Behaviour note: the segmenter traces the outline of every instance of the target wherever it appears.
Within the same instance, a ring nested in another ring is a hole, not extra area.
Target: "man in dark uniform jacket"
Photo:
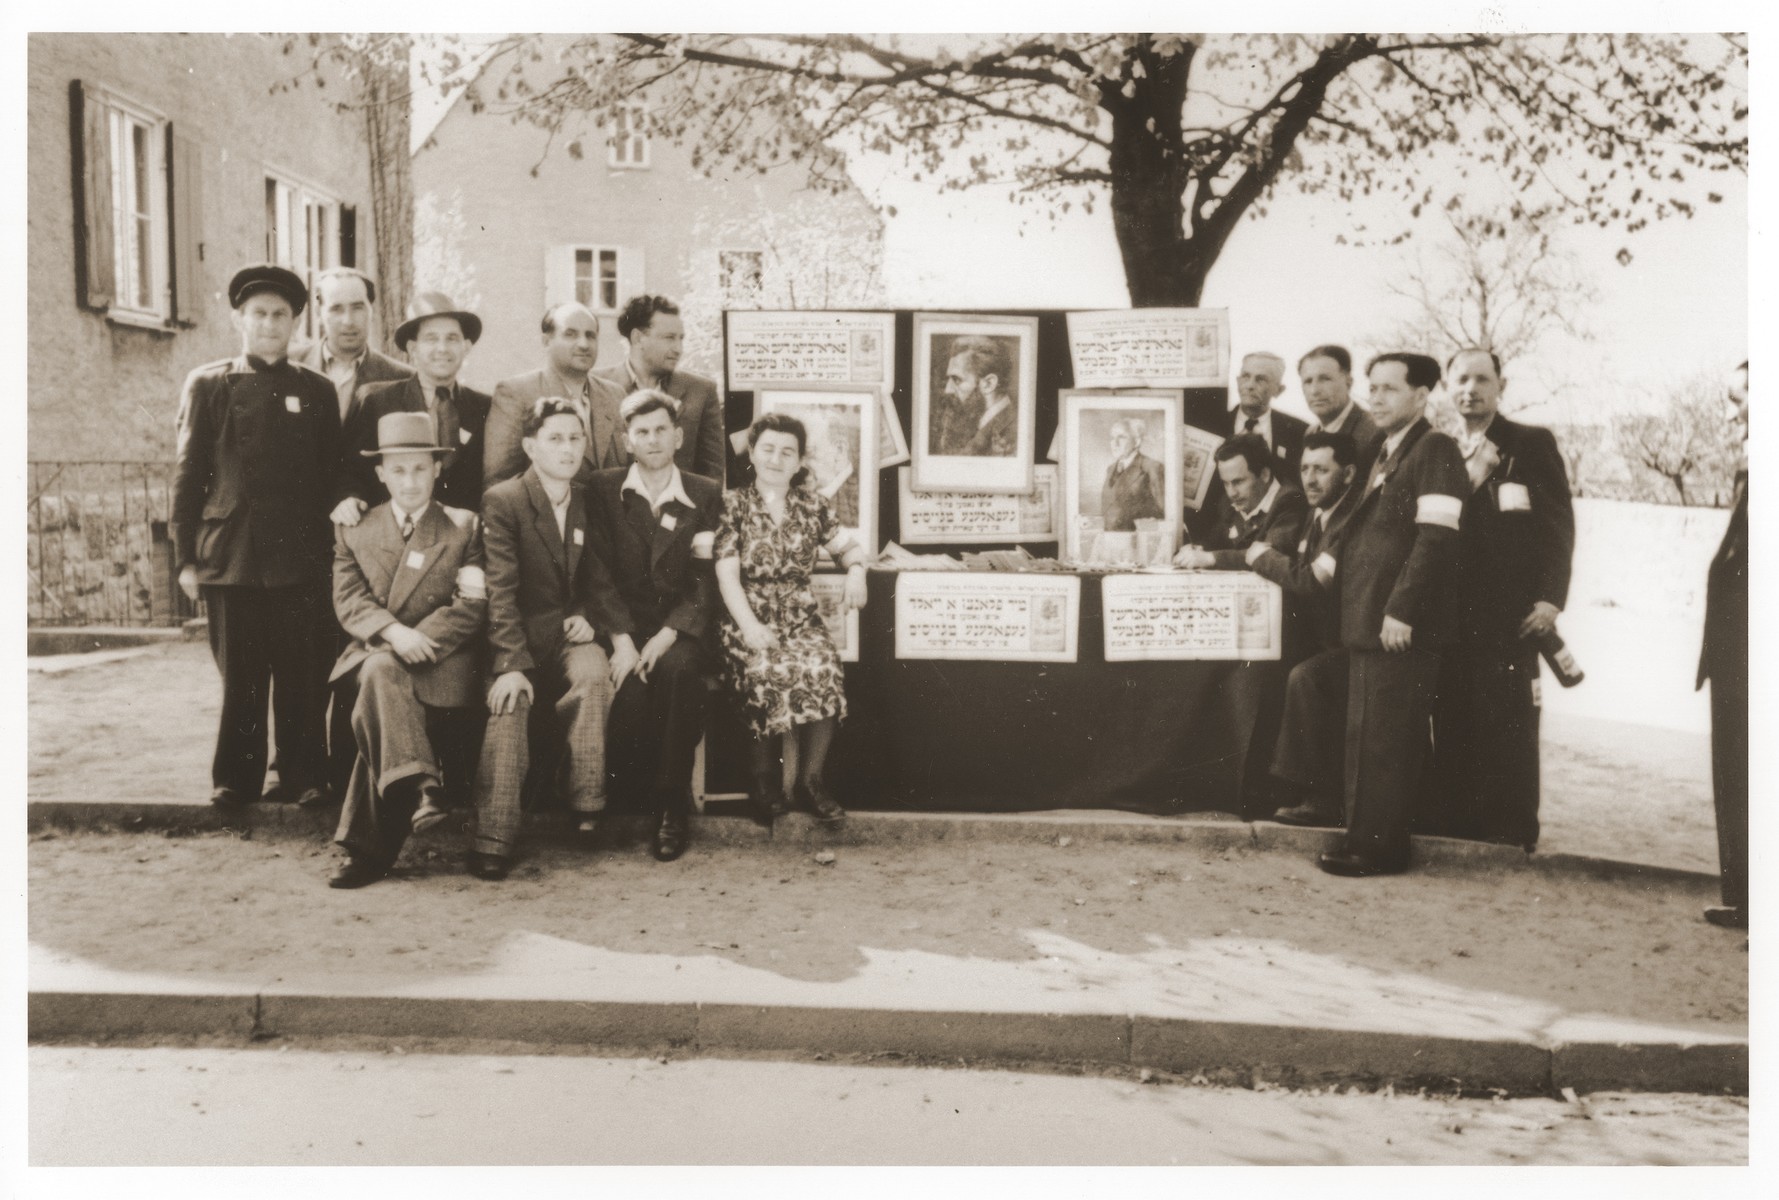
[[[224,682],[221,716],[212,770],[212,802],[227,806],[259,798],[266,770],[268,694],[273,708],[280,772],[285,790],[308,807],[327,802],[324,715],[327,675],[338,646],[329,593],[331,551],[328,512],[336,485],[340,434],[336,394],[328,380],[287,360],[289,340],[306,298],[301,279],[284,268],[264,264],[239,270],[230,281],[229,294],[243,355],[198,368],[187,378],[179,409],[171,527],[182,590],[205,601],[211,649]]]
[[[722,514],[722,486],[714,480],[681,471],[674,458],[684,436],[675,398],[657,389],[633,392],[621,405],[620,416],[633,460],[630,466],[596,472],[587,490],[592,588],[589,602],[594,624],[611,641],[610,666],[614,693],[607,738],[608,762],[622,756],[640,763],[658,822],[652,853],[662,862],[678,858],[687,846],[693,764],[703,729],[707,693],[705,677],[715,593],[711,561],[714,532]]]
[[[1723,539],[1708,571],[1705,624],[1697,686],[1710,682],[1713,787],[1719,849],[1722,905],[1705,909],[1705,918],[1716,926],[1747,929],[1749,741],[1748,720],[1748,484],[1746,465],[1737,473],[1735,505]],[[1748,362],[1742,363],[1727,392],[1746,445],[1748,414]]]
[[[1281,806],[1271,819],[1295,826],[1339,826],[1343,823],[1344,757],[1348,676],[1346,651],[1341,647],[1338,598],[1333,588],[1336,541],[1360,491],[1353,486],[1355,447],[1347,435],[1313,431],[1306,435],[1300,465],[1305,497],[1312,509],[1300,541],[1290,552],[1258,542],[1247,551],[1248,568],[1280,586],[1286,598],[1286,647],[1299,646],[1302,652],[1287,678],[1283,713],[1271,768],[1273,776],[1294,796],[1295,802]]]
[[[1396,352],[1374,357],[1367,371],[1375,420],[1386,435],[1376,463],[1342,535],[1337,565],[1342,643],[1348,654],[1348,709],[1345,763],[1347,829],[1340,850],[1321,855],[1318,866],[1330,874],[1361,876],[1400,872],[1408,866],[1410,825],[1428,750],[1428,726],[1436,692],[1441,652],[1450,644],[1456,623],[1453,571],[1463,500],[1469,490],[1461,453],[1452,439],[1432,429],[1423,415],[1427,395],[1440,379],[1439,363],[1425,355]]]
[[[1101,491],[1101,515],[1106,532],[1135,532],[1137,520],[1164,518],[1165,475],[1163,465],[1157,460],[1142,453],[1147,424],[1139,418],[1114,420],[1109,432],[1110,462]]]
[[[1456,571],[1459,621],[1456,638],[1443,655],[1434,726],[1433,784],[1418,827],[1427,832],[1534,848],[1538,838],[1540,685],[1537,639],[1554,633],[1556,619],[1567,599],[1574,542],[1574,516],[1564,462],[1551,431],[1511,421],[1498,413],[1504,383],[1497,358],[1490,350],[1473,348],[1460,351],[1447,364],[1448,385],[1465,427],[1460,443],[1472,489],[1463,506]]]
[[[1299,360],[1299,374],[1305,401],[1316,421],[1310,428],[1331,433],[1346,433],[1353,440],[1356,450],[1356,476],[1361,479],[1368,478],[1385,434],[1369,412],[1351,399],[1351,355],[1343,346],[1329,344],[1314,347]]]
[[[457,378],[470,348],[479,340],[483,324],[475,314],[457,309],[449,298],[439,293],[421,293],[410,306],[407,319],[396,330],[394,341],[410,358],[417,373],[405,379],[372,385],[364,390],[361,419],[347,433],[349,454],[347,493],[372,506],[388,498],[367,452],[376,450],[375,437],[382,417],[392,411],[426,412],[433,419],[440,446],[446,450],[436,488],[437,500],[446,506],[480,512],[482,501],[484,434],[492,397],[463,385]]]

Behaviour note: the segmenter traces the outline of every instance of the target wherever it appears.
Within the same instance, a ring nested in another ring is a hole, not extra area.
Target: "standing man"
[[[1101,491],[1101,512],[1104,530],[1108,532],[1135,532],[1137,519],[1164,519],[1163,498],[1166,494],[1164,468],[1160,461],[1141,453],[1147,425],[1140,419],[1127,418],[1114,421],[1109,429],[1109,447],[1111,459]]]
[[[522,789],[530,766],[529,727],[532,704],[552,704],[564,750],[570,807],[587,823],[606,806],[605,733],[610,704],[609,660],[597,642],[590,605],[592,566],[587,545],[587,513],[582,489],[573,482],[585,459],[585,435],[579,414],[567,398],[543,397],[535,403],[522,428],[522,448],[532,464],[521,477],[498,483],[484,494],[483,524],[493,682],[488,692],[489,719],[476,782],[477,832],[468,863],[471,873],[487,881],[506,878],[520,826]]]
[[[1392,352],[1376,356],[1368,366],[1372,410],[1386,437],[1362,495],[1344,529],[1337,565],[1342,642],[1349,664],[1345,774],[1347,830],[1340,850],[1320,856],[1319,867],[1332,875],[1361,876],[1397,873],[1407,869],[1413,807],[1420,790],[1442,651],[1450,644],[1456,621],[1453,573],[1463,501],[1469,490],[1462,455],[1451,438],[1432,429],[1423,415],[1427,397],[1442,375],[1437,360],[1415,353]]]
[[[355,525],[336,527],[333,582],[335,615],[352,640],[333,668],[333,678],[357,677],[352,726],[358,751],[335,839],[348,855],[328,880],[334,888],[358,888],[386,876],[411,829],[418,833],[446,817],[442,766],[451,747],[434,745],[426,724],[430,712],[475,706],[480,699],[476,638],[486,618],[487,596],[477,518],[473,512],[443,505],[434,496],[442,459],[450,452],[436,441],[432,419],[422,412],[395,412],[379,419],[379,446],[367,452],[389,497]]]
[[[185,383],[177,419],[177,445],[171,521],[179,584],[189,598],[205,600],[211,649],[224,684],[221,717],[212,768],[212,803],[230,807],[259,797],[267,766],[267,709],[270,696],[282,783],[304,807],[326,804],[325,683],[338,638],[328,597],[330,536],[327,513],[336,487],[340,434],[337,398],[328,380],[287,360],[289,341],[306,298],[301,278],[281,267],[263,264],[236,272],[228,288],[243,354],[195,369]]]
[[[337,267],[321,272],[315,279],[313,291],[323,335],[309,344],[295,359],[297,364],[327,376],[335,389],[344,446],[362,447],[375,444],[377,423],[373,420],[361,431],[364,420],[361,410],[364,392],[370,385],[409,378],[414,370],[370,347],[370,333],[376,289],[373,279],[353,268]],[[347,523],[340,519],[346,510],[336,505],[336,523]],[[349,468],[359,465],[355,454]]]
[[[425,412],[433,421],[442,455],[435,496],[442,503],[458,509],[481,511],[484,437],[492,398],[459,382],[458,375],[470,349],[479,339],[483,324],[475,314],[457,309],[446,295],[429,291],[416,297],[393,340],[408,355],[417,373],[403,380],[370,385],[362,395],[364,418],[356,424],[360,433],[378,434],[383,416],[393,412]],[[363,507],[381,503],[388,495],[375,462],[374,445],[359,444],[348,447],[346,494]]]
[[[1336,539],[1356,497],[1353,441],[1347,435],[1313,431],[1306,435],[1300,464],[1305,497],[1312,511],[1293,555],[1258,541],[1246,551],[1249,569],[1279,585],[1287,600],[1287,659],[1298,658],[1287,679],[1283,713],[1271,771],[1296,801],[1278,808],[1272,820],[1294,826],[1341,826],[1342,818],[1348,677],[1347,655],[1341,646],[1338,596],[1333,588]]]
[[[1505,382],[1495,353],[1471,347],[1455,354],[1447,364],[1447,381],[1464,427],[1459,441],[1471,489],[1462,511],[1455,574],[1459,617],[1456,637],[1442,657],[1438,701],[1434,715],[1434,783],[1421,824],[1428,832],[1533,848],[1538,840],[1540,680],[1537,640],[1551,635],[1568,594],[1574,541],[1574,516],[1564,462],[1550,430],[1514,422],[1498,413]]]
[[[965,335],[951,341],[942,395],[944,400],[930,419],[929,454],[987,457],[1008,457],[1016,454],[1018,442],[1018,413],[1011,394],[1012,377],[1010,352],[1007,343],[987,336]]]
[[[1748,429],[1748,362],[1739,365],[1727,390],[1734,423],[1740,426],[1745,458],[1736,476],[1735,503],[1728,527],[1708,572],[1704,637],[1696,686],[1710,682],[1712,769],[1720,863],[1722,905],[1705,909],[1705,920],[1722,928],[1747,929],[1748,843],[1748,481],[1745,451]]]
[[[711,561],[714,533],[722,514],[722,487],[717,481],[682,471],[674,459],[686,433],[678,423],[678,401],[660,390],[648,389],[627,396],[619,412],[634,460],[629,467],[595,472],[588,493],[593,588],[590,605],[594,623],[611,639],[610,678],[613,694],[607,752],[632,758],[643,770],[658,823],[652,850],[656,860],[670,861],[682,855],[687,843],[695,749],[703,735],[707,691],[703,663],[707,660],[715,590]]]
[[[679,402],[678,424],[683,434],[683,444],[674,457],[681,470],[722,482],[725,476],[724,408],[715,381],[677,368],[683,349],[684,329],[677,305],[664,296],[644,294],[630,298],[618,318],[617,330],[628,346],[627,358],[621,365],[596,373],[613,388],[618,400],[637,391],[653,388],[667,393]],[[618,424],[615,402],[608,418]]]
[[[1356,473],[1359,478],[1368,478],[1385,434],[1371,415],[1351,399],[1351,356],[1343,346],[1327,344],[1312,348],[1299,361],[1300,381],[1306,403],[1317,420],[1313,428],[1328,432],[1343,432],[1352,438],[1356,451]]]
[[[1309,513],[1302,493],[1282,486],[1272,471],[1273,452],[1258,434],[1243,433],[1224,441],[1214,453],[1217,474],[1225,492],[1220,502],[1220,521],[1207,537],[1205,548],[1186,546],[1175,557],[1175,564],[1193,569],[1247,570],[1254,545],[1269,545],[1288,556],[1297,543]]]
[[[1238,405],[1229,413],[1225,437],[1233,437],[1244,433],[1259,435],[1268,446],[1272,459],[1274,476],[1289,487],[1296,487],[1303,438],[1308,428],[1305,422],[1291,415],[1274,411],[1271,404],[1284,391],[1283,376],[1286,366],[1283,357],[1268,351],[1259,351],[1244,356],[1237,379]]]
[[[628,464],[615,414],[624,393],[592,372],[598,358],[599,320],[585,305],[571,302],[556,305],[545,312],[540,325],[547,363],[542,368],[502,381],[495,386],[485,432],[483,489],[523,474],[529,464],[522,446],[524,424],[540,397],[563,397],[582,423],[585,463],[575,478],[583,486],[594,470]]]

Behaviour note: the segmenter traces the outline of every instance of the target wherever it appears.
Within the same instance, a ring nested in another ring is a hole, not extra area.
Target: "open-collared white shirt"
[[[1281,489],[1278,481],[1275,478],[1254,509],[1240,514],[1244,521],[1251,522],[1260,514],[1269,512]]]
[[[633,461],[620,489],[620,496],[627,492],[635,492],[650,504],[651,510],[658,513],[668,500],[676,500],[689,509],[697,507],[684,489],[681,471],[675,464],[671,469],[671,475],[668,483],[659,496],[651,498],[643,480],[640,463]]]
[[[1317,422],[1319,431],[1332,433],[1339,432],[1343,429],[1356,407],[1355,403],[1350,399],[1336,420],[1330,423]]]

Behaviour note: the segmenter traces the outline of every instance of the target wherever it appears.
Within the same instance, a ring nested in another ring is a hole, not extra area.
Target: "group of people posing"
[[[562,795],[588,834],[617,786],[654,819],[653,855],[674,860],[688,846],[692,775],[713,665],[734,693],[753,735],[754,795],[765,820],[799,805],[826,822],[846,815],[824,786],[824,762],[845,702],[839,658],[809,586],[821,552],[847,569],[846,604],[865,604],[864,553],[803,477],[808,435],[798,420],[774,413],[748,430],[755,482],[724,494],[722,409],[713,381],[676,370],[684,332],[674,304],[651,294],[630,299],[617,323],[630,351],[618,371],[597,372],[599,318],[581,304],[556,305],[541,321],[547,366],[478,394],[456,378],[482,322],[438,294],[421,295],[393,338],[412,365],[382,356],[368,344],[374,281],[349,268],[323,272],[313,288],[323,334],[294,362],[289,342],[310,294],[299,276],[273,265],[238,271],[229,287],[243,354],[193,371],[180,402],[172,523],[182,589],[206,603],[211,647],[224,683],[221,721],[212,768],[212,802],[227,809],[269,796],[319,808],[343,792],[332,887],[360,887],[386,877],[407,836],[446,819],[451,789],[472,780],[476,825],[467,868],[480,879],[502,880],[512,866],[528,787]],[[278,783],[266,793],[269,706]]]

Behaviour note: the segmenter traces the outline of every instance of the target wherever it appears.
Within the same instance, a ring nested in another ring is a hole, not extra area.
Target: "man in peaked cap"
[[[242,354],[197,368],[187,377],[179,407],[171,526],[180,587],[207,606],[209,641],[224,684],[221,717],[212,768],[213,802],[226,807],[259,798],[266,769],[268,700],[273,712],[280,773],[287,792],[308,807],[327,802],[324,726],[327,669],[333,657],[333,617],[328,601],[329,519],[339,455],[339,422],[335,391],[326,379],[287,360],[289,342],[306,294],[299,276],[270,264],[248,267],[234,274],[228,289]]]
[[[457,377],[470,350],[482,335],[482,321],[473,313],[457,308],[449,297],[435,291],[416,296],[393,340],[408,357],[417,374],[405,379],[373,384],[364,389],[358,416],[344,429],[348,461],[344,492],[369,507],[388,497],[365,451],[373,448],[382,417],[392,412],[425,412],[433,419],[444,456],[437,485],[437,498],[447,505],[479,512],[482,504],[484,435],[492,398],[461,383]]]
[[[432,420],[425,412],[393,412],[379,419],[377,448],[359,452],[372,463],[389,497],[353,526],[336,528],[333,577],[335,613],[352,640],[333,667],[333,680],[355,675],[358,683],[351,724],[358,753],[335,838],[348,855],[328,881],[335,888],[358,888],[385,876],[411,828],[418,832],[445,818],[443,746],[435,748],[427,727],[434,710],[468,709],[480,702],[476,639],[486,620],[487,594],[478,517],[471,511],[442,504],[434,495],[447,449],[438,445]],[[449,765],[462,769],[468,764],[460,757]]]

